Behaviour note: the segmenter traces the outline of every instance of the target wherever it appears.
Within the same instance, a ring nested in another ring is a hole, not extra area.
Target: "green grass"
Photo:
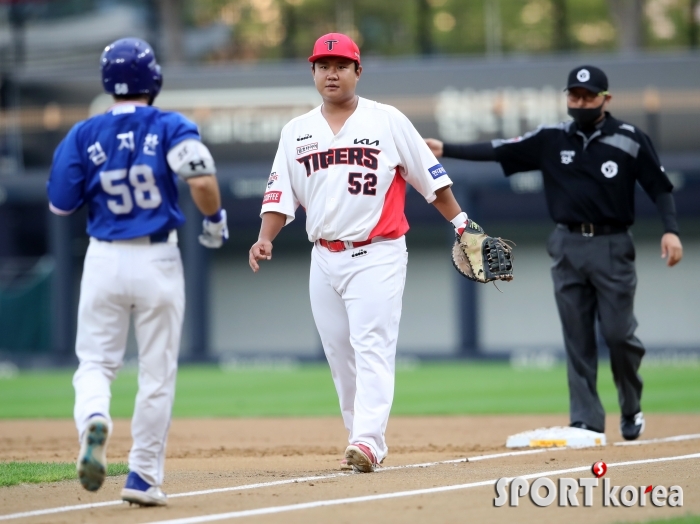
[[[453,414],[555,414],[568,412],[568,394],[565,369],[562,364],[549,369],[514,368],[506,363],[447,362],[425,364],[398,370],[393,415]],[[337,399],[328,367],[323,363],[281,369],[241,368],[226,371],[214,366],[184,366],[179,370],[174,417],[314,416],[339,414]],[[72,370],[22,372],[12,378],[0,379],[0,419],[15,418],[71,418],[73,405]],[[655,365],[641,369],[645,382],[643,408],[646,413],[699,412],[700,384],[697,366]],[[113,383],[112,417],[128,417],[132,416],[138,376],[134,370],[125,369]],[[599,392],[608,413],[620,412],[608,363],[600,363]]]
[[[65,480],[77,480],[76,463],[23,462],[0,462],[0,487],[6,487],[20,484],[54,482]],[[126,475],[129,471],[127,463],[115,463],[113,464],[108,464],[107,473],[108,476]]]
[[[645,524],[700,524],[700,515],[685,515],[685,516],[666,519],[654,520],[649,521],[645,521]]]

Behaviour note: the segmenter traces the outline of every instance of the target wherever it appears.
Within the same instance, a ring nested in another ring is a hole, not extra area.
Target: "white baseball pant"
[[[388,454],[388,448],[384,436],[393,400],[395,375],[395,358],[407,264],[405,237],[378,242],[359,248],[334,253],[317,244],[313,247],[310,274],[310,298],[313,315],[331,371],[338,396],[344,424],[349,433],[349,443],[362,443],[370,447],[379,463]]]
[[[133,446],[129,455],[129,468],[153,486],[163,483],[165,450],[174,396],[178,357],[185,302],[183,267],[176,242],[150,244],[147,238],[128,241],[105,242],[91,238],[84,265],[79,305],[76,353],[80,363],[73,380],[76,395],[74,413],[79,436],[85,431],[90,414],[101,413],[108,418],[111,398],[110,386],[123,362],[130,318],[132,314],[139,353],[138,391],[132,422]]]

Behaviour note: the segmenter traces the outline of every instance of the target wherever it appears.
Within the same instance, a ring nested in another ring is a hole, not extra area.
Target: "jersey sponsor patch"
[[[377,146],[379,145],[379,140],[370,141],[369,139],[365,138],[361,139],[354,139],[354,144],[374,145]]]
[[[317,143],[313,143],[302,146],[300,146],[296,148],[297,152],[297,155],[301,155],[306,153],[310,151],[318,150],[318,143],[316,142]]]
[[[275,203],[279,203],[281,199],[282,192],[280,191],[269,191],[264,194],[263,201],[263,206],[264,204]]]
[[[437,179],[442,176],[447,175],[447,173],[443,166],[440,164],[436,164],[436,165],[429,168],[428,170],[431,175],[433,179]]]
[[[277,173],[276,172],[272,172],[269,177],[267,184],[267,188],[269,188],[277,181],[278,177]]]

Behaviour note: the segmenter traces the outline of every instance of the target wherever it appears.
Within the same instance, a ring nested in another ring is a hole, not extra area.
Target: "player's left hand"
[[[465,228],[461,228],[462,234],[458,233],[452,249],[452,259],[454,267],[462,275],[476,282],[485,283],[496,280],[507,281],[513,280],[513,243],[499,238],[494,238],[487,235],[477,223],[469,219]],[[461,229],[457,227],[456,232]]]
[[[203,221],[203,233],[198,237],[199,243],[208,248],[220,248],[224,242],[228,240],[229,236],[227,225],[227,217],[226,212],[223,208],[221,211],[221,220],[218,222],[213,222],[206,217]]]
[[[271,260],[272,256],[272,250],[273,246],[271,241],[263,239],[259,239],[251,248],[249,252],[249,264],[254,273],[259,270],[259,264],[256,262],[263,260]]]
[[[678,236],[673,233],[667,232],[662,236],[661,243],[661,257],[667,260],[667,266],[672,267],[682,260],[683,250],[681,242]]]

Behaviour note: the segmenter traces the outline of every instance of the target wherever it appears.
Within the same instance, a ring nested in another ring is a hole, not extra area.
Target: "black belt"
[[[589,237],[614,234],[628,232],[628,226],[599,225],[587,223],[576,223],[574,224],[557,224],[557,227],[568,230],[573,233],[578,233],[584,236]]]
[[[148,235],[151,244],[158,243],[167,243],[172,230],[168,230],[159,232]],[[97,239],[106,242],[112,242],[112,239]],[[122,239],[126,241],[133,239]],[[137,237],[140,238],[142,237]]]
[[[170,230],[166,230],[166,231],[159,232],[149,235],[149,236],[151,243],[166,243],[168,240],[171,231]]]

